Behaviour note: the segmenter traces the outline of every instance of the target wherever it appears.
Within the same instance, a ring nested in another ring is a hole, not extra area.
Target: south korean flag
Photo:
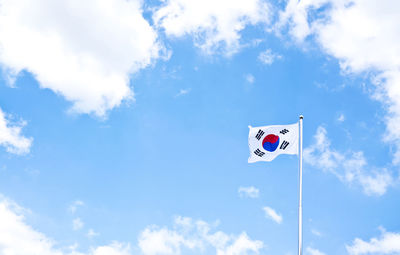
[[[282,154],[298,154],[299,134],[299,125],[297,122],[296,124],[286,125],[278,125],[258,127],[253,127],[249,126],[249,136],[248,140],[250,152],[250,156],[248,160],[249,163],[260,161],[271,161],[279,155]]]

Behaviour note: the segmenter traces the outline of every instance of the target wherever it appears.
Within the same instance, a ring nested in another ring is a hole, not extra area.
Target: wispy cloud
[[[265,206],[267,207],[263,207],[264,213],[265,211],[265,216],[270,219],[274,221],[279,224],[281,224],[283,220],[283,217],[279,214],[273,209],[271,207]]]
[[[250,187],[239,187],[238,192],[240,197],[244,197],[255,198],[259,197],[259,189],[258,189],[253,186],[248,186]]]
[[[73,230],[78,230],[82,229],[82,228],[84,224],[84,222],[79,218],[75,218],[74,220],[73,218],[72,224]]]
[[[376,237],[372,238],[368,241],[365,241],[359,238],[357,238],[353,241],[352,245],[346,245],[347,252],[351,255],[374,254],[400,254],[400,233],[388,232],[381,228],[382,232],[380,237],[376,238]]]
[[[246,82],[249,82],[247,83],[253,84],[255,81],[255,77],[251,74],[246,74],[245,77]]]
[[[89,229],[87,233],[87,237],[89,238],[93,238],[100,235],[100,234],[96,232],[92,229]]]
[[[73,214],[77,211],[77,208],[83,206],[84,204],[84,202],[80,200],[75,200],[77,201],[72,202],[68,208],[68,211]]]
[[[258,55],[258,60],[262,63],[266,65],[271,65],[274,61],[278,59],[282,59],[282,56],[278,54],[273,53],[271,49],[268,49],[262,52]]]
[[[342,115],[341,113],[337,119],[337,121],[342,122],[346,121],[345,120],[345,116],[342,112]]]
[[[242,47],[240,40],[241,39],[240,32],[250,25],[263,24],[268,24],[270,21],[270,7],[266,2],[259,0],[237,1],[233,2],[230,0],[220,0],[217,5],[215,1],[209,0],[198,1],[196,0],[168,0],[154,13],[153,18],[156,26],[163,28],[167,36],[172,37],[180,37],[188,35],[193,36],[195,45],[207,54],[222,53],[229,56],[239,51]],[[193,15],[195,12],[195,19]]]
[[[215,254],[221,255],[258,254],[264,246],[263,242],[258,240],[253,240],[244,232],[238,235],[231,234],[216,230],[218,223],[210,223],[200,220],[193,220],[192,218],[177,216],[174,221],[173,226],[170,228],[153,225],[147,227],[140,233],[136,247],[140,250],[141,254],[145,255],[166,254],[180,254],[181,250],[186,249],[194,251],[206,249],[210,249]],[[6,251],[10,254],[15,254],[34,255],[38,254],[45,255],[69,255],[73,254],[86,255],[101,255],[105,254],[122,255],[129,255],[136,254],[131,251],[131,244],[115,241],[108,245],[96,246],[91,247],[89,251],[85,252],[77,252],[78,244],[63,248],[55,248],[59,247],[52,239],[37,231],[25,222],[25,215],[28,210],[22,208],[10,200],[6,199],[0,195],[0,236],[7,236],[0,240],[2,249]],[[86,236],[93,237],[98,234],[90,229]],[[71,250],[65,253],[64,250]]]
[[[180,254],[182,249],[185,248],[191,250],[202,250],[208,247],[214,249],[216,254],[221,255],[243,254],[254,253],[258,254],[263,247],[263,242],[256,240],[251,240],[245,232],[244,232],[237,236],[227,234],[221,231],[213,231],[214,226],[206,222],[199,220],[194,220],[190,218],[177,216],[174,223],[174,228],[170,229],[165,227],[153,226],[148,227],[139,235],[139,247],[144,255],[160,254]]]
[[[319,237],[322,236],[321,232],[315,229],[311,229],[311,233],[314,235]]]
[[[12,123],[5,113],[0,108],[0,145],[5,147],[9,153],[17,154],[21,155],[22,154],[26,154],[30,152],[30,148],[32,144],[33,138],[27,138],[21,134],[22,128],[26,125],[26,121],[20,121],[16,123]]]
[[[324,255],[326,254],[316,249],[309,247],[307,247],[306,250],[306,254],[309,255]]]
[[[180,89],[180,90],[175,96],[175,97],[179,97],[187,94],[190,93],[191,89],[192,88],[187,88],[189,89]]]
[[[113,242],[108,245],[94,247],[86,253],[77,252],[76,250],[79,245],[75,245],[65,248],[71,251],[66,253],[61,249],[55,247],[59,247],[53,240],[44,234],[37,231],[25,222],[25,216],[29,210],[22,208],[14,202],[0,195],[0,236],[8,238],[1,238],[0,242],[2,251],[6,251],[6,254],[15,254],[34,255],[38,254],[43,255],[69,255],[73,254],[86,255],[99,255],[103,254],[124,255],[130,255],[130,245],[118,242]]]
[[[314,137],[314,144],[304,149],[304,161],[311,165],[334,174],[342,181],[349,184],[357,184],[362,186],[364,192],[368,195],[383,195],[386,191],[388,187],[394,183],[393,178],[389,171],[385,169],[375,170],[367,170],[367,162],[362,151],[355,152],[351,151],[344,153],[335,150],[331,148],[330,141],[327,136],[327,131],[323,126],[319,126]]]
[[[371,94],[372,98],[381,102],[387,111],[382,119],[386,124],[386,132],[382,132],[384,141],[394,146],[393,163],[400,164],[400,86],[397,86],[400,82],[400,44],[400,22],[398,22],[398,14],[400,7],[396,1],[387,0],[379,2],[379,9],[371,1],[357,0],[351,1],[350,5],[348,1],[324,0],[315,0],[307,1],[289,0],[284,11],[280,13],[277,27],[279,32],[287,31],[283,28],[288,28],[289,33],[301,46],[309,38],[313,38],[327,54],[338,59],[343,74],[362,74],[368,77],[374,86]],[[313,15],[318,10],[318,16]]]

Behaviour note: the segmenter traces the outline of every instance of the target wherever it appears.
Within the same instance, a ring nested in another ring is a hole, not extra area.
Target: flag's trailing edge
[[[250,152],[250,156],[248,160],[249,163],[260,161],[271,161],[279,155],[282,154],[298,154],[299,132],[299,123],[288,125],[277,125],[258,127],[253,127],[249,126],[249,136],[248,140]]]

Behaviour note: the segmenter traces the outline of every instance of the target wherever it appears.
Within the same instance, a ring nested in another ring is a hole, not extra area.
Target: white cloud
[[[259,54],[258,59],[258,60],[264,64],[269,65],[271,65],[275,60],[283,58],[282,57],[282,56],[278,54],[273,53],[271,49],[267,49]]]
[[[362,174],[359,176],[359,180],[363,188],[365,193],[368,194],[383,195],[386,191],[388,187],[389,186],[393,184],[393,178],[391,174],[386,170],[384,170],[380,172],[376,172],[372,175],[368,175]]]
[[[307,247],[306,250],[306,254],[313,255],[324,255],[326,254],[316,249],[309,247]]]
[[[331,0],[312,0],[304,1],[292,0],[288,0],[285,10],[279,13],[279,21],[275,25],[278,30],[278,34],[282,28],[288,25],[289,27],[289,34],[295,39],[299,42],[302,42],[306,37],[315,32],[314,23],[309,24],[308,12],[312,9],[318,9],[325,4],[329,3]],[[337,1],[338,1],[342,2],[342,0]]]
[[[22,128],[26,125],[26,121],[21,121],[18,123],[13,123],[9,120],[4,112],[0,108],[0,145],[5,147],[8,152],[16,154],[24,154],[29,153],[32,143],[33,139],[24,137],[21,133]]]
[[[217,255],[245,255],[250,253],[248,252],[252,252],[258,254],[258,252],[262,247],[263,246],[261,241],[253,241],[250,239],[248,237],[245,233],[243,233],[229,246],[228,246],[224,249],[217,250]]]
[[[382,235],[378,238],[372,238],[368,241],[363,241],[362,239],[356,238],[351,245],[346,246],[347,251],[350,255],[373,254],[400,254],[400,233],[396,233],[383,231]]]
[[[116,242],[114,242],[110,245],[102,246],[100,246],[91,251],[90,255],[132,255],[130,245],[125,244]]]
[[[94,237],[99,236],[99,233],[95,232],[93,229],[89,229],[87,233],[87,237],[89,238],[93,238]]]
[[[322,236],[321,232],[315,229],[311,229],[311,233],[314,235],[319,237]]]
[[[138,244],[135,250],[139,249],[143,255],[169,254],[178,255],[183,249],[200,250],[210,249],[217,255],[245,255],[258,254],[263,247],[263,242],[250,239],[246,233],[244,232],[239,235],[234,235],[214,230],[217,226],[217,223],[210,224],[206,222],[185,217],[176,217],[173,228],[170,229],[153,225],[146,228],[142,231],[138,239]],[[25,215],[31,213],[26,209],[22,208],[12,201],[0,195],[0,254],[5,255],[117,255],[132,255],[130,244],[115,241],[108,245],[90,247],[87,252],[76,251],[79,245],[76,243],[71,246],[63,248],[56,248],[56,242],[42,233],[38,232],[26,223]],[[98,235],[94,231],[89,230],[88,236]]]
[[[190,87],[189,89],[180,89],[180,90],[175,96],[175,97],[179,97],[187,94],[191,91]]]
[[[315,143],[304,149],[304,162],[316,167],[332,173],[338,177],[342,181],[349,184],[353,184],[354,183],[362,186],[364,192],[368,195],[383,195],[389,186],[393,184],[393,177],[386,169],[371,171],[367,171],[367,162],[362,151],[355,152],[351,151],[344,153],[339,152],[331,148],[330,140],[328,138],[326,129],[320,126],[317,131],[314,137]]]
[[[19,206],[12,201],[0,195],[0,254],[7,255],[78,255],[131,255],[129,244],[123,244],[118,242],[114,242],[109,245],[103,246],[93,247],[86,253],[76,252],[77,244],[66,248],[71,252],[66,252],[61,249],[55,247],[55,242],[43,234],[35,230],[25,222],[25,216],[29,211]]]
[[[266,207],[263,208],[266,217],[274,221],[279,224],[281,224],[283,219],[281,215],[277,213],[274,209],[271,208],[266,206]]]
[[[80,230],[83,226],[84,225],[83,221],[79,218],[74,218],[72,222],[73,230]]]
[[[72,202],[70,206],[68,207],[69,213],[70,211],[73,215],[76,212],[77,208],[83,206],[84,204],[84,202],[80,200],[75,200],[77,201]]]
[[[259,197],[259,189],[258,189],[253,186],[249,186],[251,187],[239,187],[238,192],[240,197],[244,197],[255,198]]]
[[[400,21],[397,16],[400,11],[400,2],[395,0],[383,0],[378,2],[371,0],[314,0],[304,1],[290,0],[287,5],[285,11],[281,12],[278,27],[289,26],[289,32],[299,43],[308,38],[314,38],[328,54],[338,59],[343,72],[358,74],[363,72],[370,73],[371,80],[376,87],[372,96],[384,105],[387,113],[384,119],[387,127],[383,140],[395,146],[393,164],[400,164],[400,43]],[[319,16],[314,14],[319,8]]]
[[[244,232],[238,236],[230,235],[220,231],[212,231],[213,226],[201,220],[194,221],[193,219],[185,217],[176,217],[173,230],[165,227],[153,226],[148,227],[139,235],[139,247],[142,253],[146,255],[167,254],[172,254],[176,255],[181,253],[183,249],[198,250],[205,250],[206,248],[210,248],[214,249],[217,255],[235,255],[258,254],[260,249],[263,247],[263,243],[260,241],[250,239],[245,232]]]
[[[52,241],[42,234],[34,230],[28,225],[25,224],[24,220],[23,209],[11,201],[1,197],[0,206],[0,253],[6,255],[24,255],[22,254],[31,255],[37,254],[46,255],[62,255],[62,253],[53,248],[53,241]]]
[[[94,255],[132,255],[130,245],[117,242],[113,242],[112,244],[105,246],[100,246],[95,248],[89,253],[87,254]],[[85,255],[83,254],[77,254],[78,255]],[[75,255],[75,254],[71,254],[71,255]]]
[[[153,18],[157,26],[163,28],[167,36],[174,37],[181,37],[187,35],[193,36],[195,45],[208,54],[212,54],[216,52],[222,52],[229,56],[235,53],[241,48],[240,41],[241,37],[240,32],[245,29],[247,25],[255,25],[259,23],[268,24],[270,19],[270,8],[267,3],[261,0],[250,0],[246,1],[236,0],[205,0],[201,1],[195,0],[168,0],[154,13]]]
[[[251,74],[247,74],[245,77],[245,78],[248,83],[253,84],[255,81],[255,77]]]
[[[345,120],[345,115],[344,114],[340,114],[338,118],[337,117],[337,121],[342,122],[346,121]]]
[[[47,88],[60,95],[73,103],[71,110],[80,113],[93,113],[99,116],[104,116],[108,110],[120,105],[123,100],[133,99],[133,93],[129,85],[129,75],[147,66],[159,56],[161,47],[157,41],[157,34],[143,17],[141,8],[142,1],[138,0],[127,1],[123,0],[88,0],[83,2],[78,0],[66,1],[38,0],[1,0],[0,27],[0,62],[9,77],[13,77],[23,70],[31,72],[42,88]]]
[[[165,228],[148,227],[140,234],[139,241],[139,246],[141,250],[144,254],[179,254],[180,252],[181,246],[185,246],[189,248],[193,248],[197,245],[189,241],[186,241],[184,237],[174,231],[169,230]]]

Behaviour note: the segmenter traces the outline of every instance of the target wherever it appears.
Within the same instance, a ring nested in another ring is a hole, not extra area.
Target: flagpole
[[[299,201],[298,222],[298,255],[302,255],[302,164],[303,142],[303,115],[300,115],[299,118]]]

